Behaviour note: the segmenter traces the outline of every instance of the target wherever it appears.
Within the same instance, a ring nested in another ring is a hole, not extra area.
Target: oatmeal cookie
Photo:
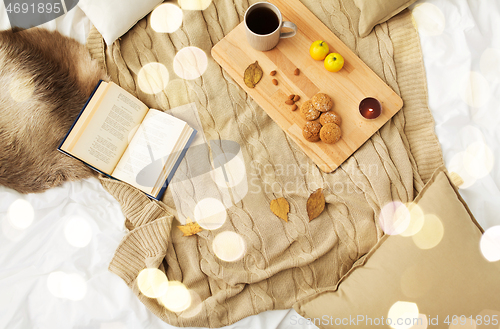
[[[316,109],[321,112],[326,112],[332,109],[333,105],[333,100],[327,95],[323,93],[319,93],[314,96],[311,100],[315,109]]]
[[[320,131],[322,127],[320,123],[315,121],[308,121],[305,125],[303,129],[303,135],[306,140],[311,142],[315,142],[320,140]]]
[[[342,118],[335,112],[333,111],[329,111],[321,114],[319,119],[320,123],[324,126],[325,125],[328,123],[334,123],[339,126],[341,125]]]
[[[305,117],[305,119],[310,121],[315,120],[320,116],[320,112],[319,111],[315,109],[311,100],[308,100],[301,105],[300,110],[301,114]]]
[[[328,144],[332,144],[338,142],[339,139],[340,141],[341,135],[341,130],[339,126],[334,123],[328,123],[322,127],[319,135],[321,140],[326,143]]]

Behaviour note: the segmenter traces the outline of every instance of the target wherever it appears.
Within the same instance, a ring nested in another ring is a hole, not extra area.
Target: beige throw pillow
[[[488,262],[483,256],[480,250],[480,239],[483,231],[471,215],[466,205],[450,182],[448,176],[443,170],[434,175],[415,201],[425,215],[422,229],[413,236],[386,235],[364,259],[365,264],[353,269],[345,275],[337,289],[322,292],[317,295],[301,301],[293,305],[297,312],[321,328],[390,328],[389,321],[393,328],[426,328],[426,320],[429,328],[500,328],[500,262]],[[413,215],[412,220],[423,217]]]
[[[359,35],[363,37],[367,36],[371,31],[375,25],[382,23],[386,21],[406,8],[415,2],[417,0],[354,0],[354,2],[361,12],[359,24]]]

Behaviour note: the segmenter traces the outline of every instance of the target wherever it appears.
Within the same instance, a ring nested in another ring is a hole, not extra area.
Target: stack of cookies
[[[316,142],[320,140],[326,143],[331,144],[336,143],[341,137],[341,131],[340,127],[341,123],[341,117],[332,110],[333,106],[333,101],[329,96],[323,93],[318,93],[309,100],[303,103],[300,108],[300,112],[306,120],[308,120],[303,129],[303,135],[306,140],[312,142]]]

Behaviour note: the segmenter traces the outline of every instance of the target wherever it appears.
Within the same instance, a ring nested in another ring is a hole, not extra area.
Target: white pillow
[[[78,5],[84,12],[103,37],[107,45],[111,45],[114,41],[123,35],[141,19],[152,11],[158,5],[164,0],[80,0]]]

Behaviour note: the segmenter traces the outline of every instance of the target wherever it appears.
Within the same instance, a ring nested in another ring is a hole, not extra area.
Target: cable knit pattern
[[[335,287],[341,278],[354,266],[362,266],[364,257],[384,234],[376,220],[383,206],[394,200],[411,202],[437,167],[444,163],[434,130],[434,123],[427,105],[427,92],[419,40],[408,11],[404,11],[386,23],[377,26],[369,36],[361,39],[358,34],[359,10],[351,0],[300,0],[402,98],[404,108],[397,114],[333,173],[324,174],[210,56],[210,49],[240,22],[245,11],[255,0],[216,0],[204,11],[185,10],[181,28],[173,33],[156,33],[151,27],[147,16],[108,49],[93,31],[88,42],[89,51],[105,65],[112,79],[151,107],[165,110],[194,101],[207,141],[231,140],[239,144],[247,175],[248,193],[240,200],[234,200],[235,188],[201,186],[188,177],[195,177],[197,161],[210,160],[209,150],[199,158],[184,161],[176,173],[184,188],[180,190],[168,189],[163,201],[151,201],[141,193],[121,182],[101,177],[102,184],[121,204],[130,231],[118,247],[109,269],[121,277],[153,313],[172,325],[191,327],[219,327],[231,324],[247,316],[272,309],[290,308],[297,301],[329,287]],[[169,280],[182,282],[191,292],[192,304],[186,311],[178,313],[168,311],[158,300],[144,296],[137,287],[137,274],[146,267],[158,268],[166,273]],[[192,237],[182,237],[177,218],[185,218],[207,190],[226,205],[233,203],[226,211],[227,219],[218,230],[205,230]],[[199,78],[184,80],[175,75],[173,61],[178,51],[187,46],[197,46],[209,56],[207,70]],[[170,82],[161,93],[148,94],[140,90],[137,79],[140,69],[149,62],[159,62],[169,70]],[[225,262],[216,256],[213,245],[214,238],[222,231],[236,232],[246,244],[245,255],[236,262]],[[319,187],[324,189],[327,209],[317,218],[309,222],[305,206],[308,196]],[[289,221],[285,222],[274,215],[269,208],[270,200],[284,196],[290,203]],[[174,199],[184,201],[175,210]]]

